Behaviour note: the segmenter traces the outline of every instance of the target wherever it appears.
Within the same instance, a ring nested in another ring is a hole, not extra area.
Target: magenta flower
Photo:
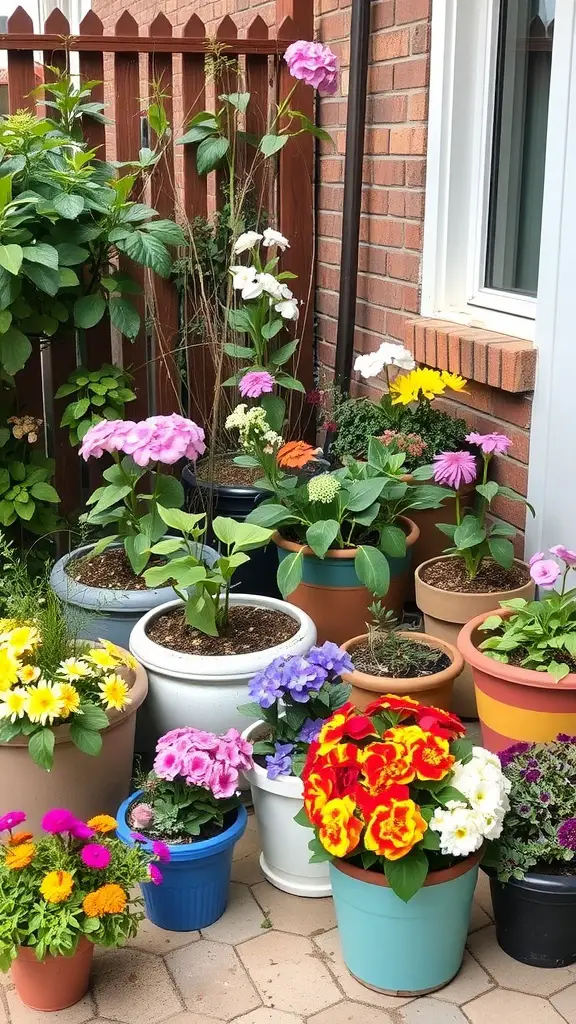
[[[152,822],[154,818],[154,810],[148,803],[139,803],[132,811],[130,817],[131,825],[136,828],[147,828]]]
[[[570,549],[568,549],[563,545],[555,545],[549,549],[551,553],[555,555],[566,563],[566,565],[572,568],[576,568],[576,552]]]
[[[163,877],[162,873],[156,864],[150,863],[147,869],[150,880],[154,885],[159,885],[163,882]]]
[[[560,568],[556,562],[550,559],[543,559],[533,563],[530,568],[530,574],[535,583],[542,588],[553,588],[553,587],[561,572]]]
[[[535,563],[540,561],[544,559],[544,552],[540,551],[532,555],[529,561],[529,565],[530,567]]]
[[[338,87],[338,66],[336,56],[330,48],[322,43],[300,40],[290,45],[285,52],[284,57],[292,76],[328,95],[334,95]]]
[[[66,809],[58,808],[53,808],[42,817],[41,826],[44,831],[53,834],[58,834],[71,831],[72,826],[76,824],[77,820],[73,814]]]
[[[171,854],[169,846],[165,843],[159,840],[155,840],[152,845],[152,850],[154,854],[161,862],[166,863],[170,862],[171,858]]]
[[[145,844],[149,844],[151,841],[146,837],[140,833],[133,831],[130,834],[132,839],[136,842]]]
[[[8,830],[11,830],[26,821],[26,814],[22,811],[10,811],[0,817],[0,832]]]
[[[214,762],[210,780],[210,787],[215,798],[218,799],[227,799],[232,797],[236,792],[239,775],[238,771],[233,766],[220,761]]]
[[[80,820],[74,820],[71,825],[69,830],[72,837],[81,840],[90,839],[95,835],[95,831]]]
[[[494,432],[486,434],[472,432],[465,437],[468,442],[479,446],[485,455],[500,454],[505,454],[513,442],[505,435]]]
[[[242,397],[257,398],[264,394],[272,393],[275,381],[271,374],[266,371],[248,371],[242,378],[239,383],[239,390]]]
[[[165,781],[172,781],[182,772],[183,764],[182,759],[172,750],[167,748],[161,750],[156,756],[153,765],[154,774]]]
[[[80,852],[81,859],[86,866],[92,869],[103,870],[107,868],[111,859],[111,851],[106,847],[98,843],[85,846]]]
[[[435,456],[433,470],[434,479],[437,484],[446,484],[456,490],[460,489],[463,484],[471,484],[476,478],[477,470],[475,457],[469,452],[465,451],[457,452],[444,452]]]
[[[184,761],[183,772],[189,785],[207,786],[210,776],[213,762],[212,758],[208,752],[204,750],[194,750],[188,754]]]
[[[84,437],[79,452],[85,461],[90,457],[100,458],[104,452],[122,451],[126,435],[135,424],[131,421],[113,420],[104,420],[89,428]]]

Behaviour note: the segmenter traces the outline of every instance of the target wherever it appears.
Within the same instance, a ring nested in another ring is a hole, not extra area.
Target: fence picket
[[[269,56],[248,54],[246,58],[246,87],[251,96],[246,115],[246,133],[260,137],[264,134],[269,118]],[[264,163],[260,162],[254,173],[254,186],[258,215],[263,211],[273,213],[268,208],[268,186],[270,162]],[[261,16],[257,15],[248,27],[247,38],[265,38],[268,34],[268,28]],[[256,151],[253,147],[246,145],[246,161],[248,169],[253,165]]]
[[[34,55],[32,50],[24,50],[20,51],[8,51],[7,63],[8,73],[8,89],[9,109],[11,113],[24,108],[34,111],[35,107],[35,99],[29,95],[36,85],[34,63]],[[28,33],[33,33],[33,24],[31,19],[22,7],[18,7],[8,20],[7,27],[9,33],[23,32]]]

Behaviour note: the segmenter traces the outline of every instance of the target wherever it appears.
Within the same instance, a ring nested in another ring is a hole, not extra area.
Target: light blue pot
[[[449,983],[461,966],[470,919],[472,900],[478,876],[478,857],[470,857],[446,871],[432,873],[429,877],[433,884],[426,884],[408,903],[404,903],[385,883],[383,875],[357,868],[344,861],[336,861],[330,865],[332,889],[343,956],[347,969],[361,983],[372,989],[394,995],[417,995],[437,990]]]

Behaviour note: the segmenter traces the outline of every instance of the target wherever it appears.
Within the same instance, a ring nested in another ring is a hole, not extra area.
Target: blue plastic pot
[[[192,931],[208,927],[223,915],[227,904],[234,845],[244,833],[247,822],[247,813],[245,807],[239,806],[234,823],[220,834],[204,841],[170,846],[171,858],[169,863],[160,865],[164,881],[159,885],[144,882],[141,886],[148,919],[161,928],[172,931]],[[140,790],[122,803],[117,816],[117,836],[130,847],[134,845],[127,819],[129,807],[142,795]]]
[[[479,854],[459,862],[452,868],[431,873],[422,888],[408,903],[404,903],[388,886],[383,875],[356,867],[345,861],[335,860],[330,866],[332,889],[343,956],[347,969],[361,983],[374,990],[393,995],[420,995],[442,988],[456,975],[461,965],[469,924],[472,900],[478,876]]]

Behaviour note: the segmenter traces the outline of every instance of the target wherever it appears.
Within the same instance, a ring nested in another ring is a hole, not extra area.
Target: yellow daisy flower
[[[29,865],[35,856],[36,846],[32,843],[23,843],[7,852],[5,859],[5,866],[10,869],[20,869]]]
[[[40,892],[47,902],[55,904],[63,902],[70,896],[74,885],[74,881],[72,876],[68,871],[59,870],[48,873],[44,878],[40,886]]]
[[[85,656],[85,660],[98,667],[106,669],[116,667],[118,663],[118,659],[111,655],[106,649],[94,648]]]
[[[28,696],[28,691],[22,687],[16,687],[11,690],[7,691],[2,701],[0,701],[0,719],[9,719],[13,723],[18,719],[22,719],[26,711]]]
[[[62,661],[58,668],[58,673],[66,677],[66,679],[73,682],[82,678],[86,678],[93,674],[93,668],[84,661],[77,658],[71,657]]]
[[[39,677],[41,673],[40,667],[26,664],[18,670],[18,677],[19,681],[26,685],[35,682]]]
[[[468,381],[460,375],[446,371],[442,371],[441,376],[443,382],[452,390],[459,392],[464,392]]]
[[[70,683],[65,682],[56,684],[55,689],[60,700],[61,704],[60,714],[62,718],[66,718],[73,713],[78,712],[81,700],[78,690]]]
[[[41,679],[37,684],[28,688],[26,710],[28,716],[32,722],[44,725],[48,722],[51,723],[56,718],[61,716],[62,702],[59,695],[59,684],[53,685]]]
[[[19,656],[26,652],[34,649],[40,642],[40,635],[38,630],[35,626],[24,625],[11,629],[6,639],[7,643],[17,656]]]
[[[12,648],[0,647],[0,692],[4,692],[10,689],[18,680],[18,672],[21,667],[19,662]]]
[[[108,640],[99,637],[99,642],[112,657],[115,657],[118,663],[126,665],[135,671],[137,669],[138,665],[137,659],[128,652]]]
[[[100,699],[107,709],[113,708],[120,711],[124,709],[127,704],[131,703],[131,699],[128,695],[129,689],[127,684],[123,678],[117,673],[112,673],[104,678],[99,684],[100,694]]]

